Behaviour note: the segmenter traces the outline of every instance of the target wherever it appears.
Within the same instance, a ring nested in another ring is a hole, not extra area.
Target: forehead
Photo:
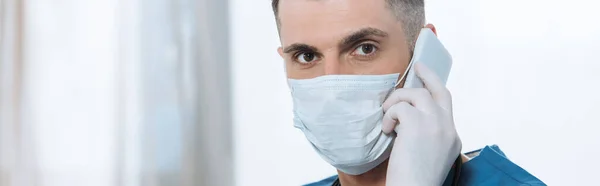
[[[380,29],[391,34],[395,32],[401,32],[400,21],[399,23],[388,8],[385,0],[281,0],[279,5],[280,37],[283,45],[300,42],[305,43],[329,41],[333,39],[337,39],[362,28],[369,27]]]

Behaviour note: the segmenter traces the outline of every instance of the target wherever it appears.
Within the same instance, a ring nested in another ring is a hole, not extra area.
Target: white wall
[[[600,15],[594,7],[598,7],[597,2],[585,0],[562,1],[558,0],[504,0],[484,1],[468,0],[452,1],[430,0],[427,4],[427,15],[430,22],[436,24],[441,39],[452,53],[455,60],[448,85],[454,96],[455,120],[462,138],[465,151],[479,148],[487,144],[498,144],[511,159],[550,185],[594,185],[597,173],[596,168],[600,166],[600,138],[596,134],[600,129],[600,62],[600,27],[596,20]],[[279,42],[269,1],[232,0],[231,4],[234,113],[236,164],[236,178],[238,185],[297,185],[313,181],[335,174],[334,170],[321,160],[310,148],[300,131],[293,128],[290,95],[286,86],[282,61],[276,53]]]
[[[233,0],[230,5],[232,14],[231,19],[232,73],[233,77],[234,141],[236,181],[237,185],[298,185],[307,181],[320,179],[325,176],[333,174],[335,170],[325,163],[311,149],[301,132],[293,127],[292,120],[290,95],[286,85],[283,63],[276,50],[279,45],[276,27],[270,5],[270,1],[259,1]]]

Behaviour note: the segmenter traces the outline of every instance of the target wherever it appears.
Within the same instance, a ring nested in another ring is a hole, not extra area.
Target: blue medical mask
[[[328,75],[315,78],[302,80],[288,79],[288,84],[290,88],[293,100],[294,126],[302,131],[317,153],[330,164],[346,174],[357,175],[367,172],[386,160],[390,154],[394,136],[383,134],[381,130],[382,126],[383,113],[382,104],[390,93],[397,85],[399,74],[390,74],[386,75]]]

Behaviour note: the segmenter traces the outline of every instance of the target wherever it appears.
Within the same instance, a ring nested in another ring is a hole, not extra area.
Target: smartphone
[[[443,84],[446,85],[449,75],[452,64],[452,57],[444,46],[431,29],[427,28],[423,28],[420,33],[416,42],[414,53],[409,65],[404,74],[406,79],[403,88],[424,88],[424,84],[413,69],[416,63],[421,63],[425,65],[437,75],[440,79]]]

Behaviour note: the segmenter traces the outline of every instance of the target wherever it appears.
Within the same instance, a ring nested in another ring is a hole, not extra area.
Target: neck
[[[340,182],[342,186],[385,186],[387,169],[388,163],[388,159],[374,168],[365,173],[358,175],[349,175],[342,172],[338,170],[338,175]]]
[[[340,182],[342,186],[385,186],[387,171],[388,164],[389,158],[376,167],[369,171],[365,173],[358,175],[349,175],[342,172],[338,170],[338,177]],[[462,163],[465,163],[471,159],[465,155],[461,153]]]

